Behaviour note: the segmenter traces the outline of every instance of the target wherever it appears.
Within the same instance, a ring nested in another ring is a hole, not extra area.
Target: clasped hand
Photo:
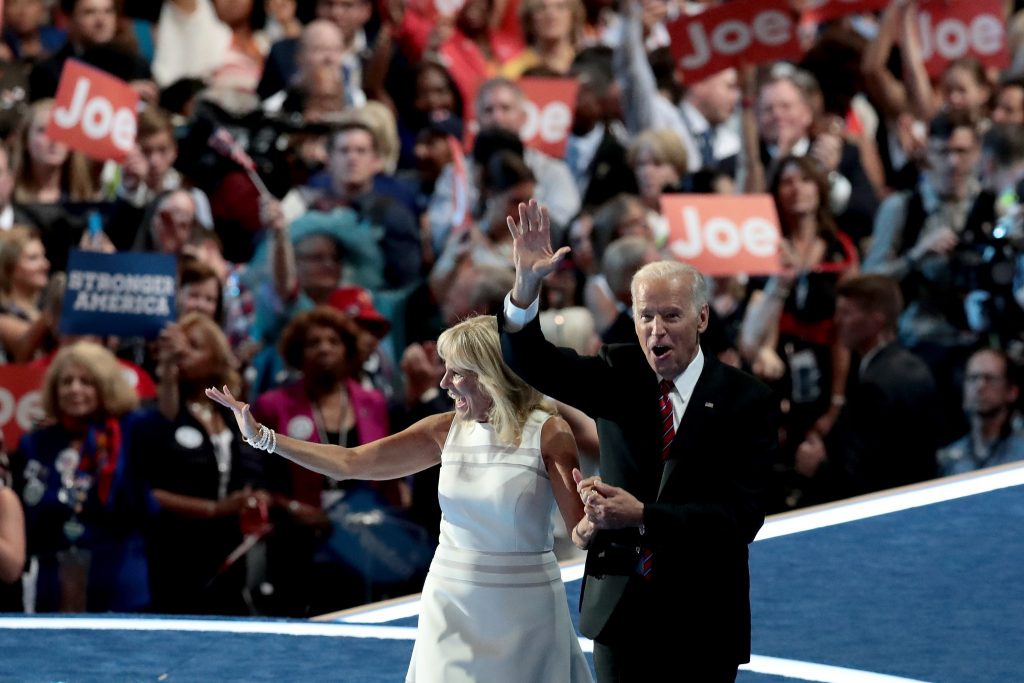
[[[640,526],[643,520],[643,504],[625,489],[605,484],[599,476],[584,478],[578,469],[573,469],[573,477],[577,484],[577,490],[584,504],[585,518],[595,530],[616,529]]]

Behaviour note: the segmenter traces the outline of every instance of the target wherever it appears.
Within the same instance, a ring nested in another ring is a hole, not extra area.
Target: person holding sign
[[[587,516],[571,531],[574,541],[589,549],[581,597],[580,631],[594,639],[594,660],[599,682],[690,680],[705,683],[735,680],[738,665],[750,659],[750,617],[747,548],[764,521],[763,495],[777,443],[777,403],[770,389],[759,381],[702,353],[701,338],[709,319],[708,285],[699,271],[678,261],[658,261],[641,268],[632,279],[637,344],[605,345],[598,356],[583,356],[544,340],[536,311],[543,277],[556,269],[569,248],[552,251],[547,213],[535,200],[519,206],[519,220],[507,219],[513,236],[516,283],[505,302],[501,339],[503,356],[513,371],[538,390],[595,418],[600,436],[600,476],[586,478],[573,472]]]
[[[488,315],[467,319],[442,333],[436,347],[446,366],[440,386],[455,399],[455,410],[427,417],[399,433],[355,448],[308,442],[278,434],[255,421],[247,404],[236,399],[230,390],[207,389],[207,396],[232,409],[243,437],[257,448],[281,455],[308,468],[337,479],[390,479],[409,475],[440,464],[439,498],[443,509],[440,542],[423,589],[417,639],[405,681],[439,683],[456,680],[588,682],[592,678],[571,621],[553,547],[551,514],[556,504],[568,531],[581,521],[583,510],[570,475],[578,465],[576,445],[568,425],[556,415],[552,403],[518,379],[502,361],[496,319]]]

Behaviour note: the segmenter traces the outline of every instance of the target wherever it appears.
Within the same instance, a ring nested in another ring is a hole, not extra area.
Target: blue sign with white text
[[[88,334],[154,338],[167,323],[176,319],[176,295],[177,272],[176,257],[168,254],[129,252],[110,254],[72,250],[68,260],[66,284],[59,331],[66,334]]]

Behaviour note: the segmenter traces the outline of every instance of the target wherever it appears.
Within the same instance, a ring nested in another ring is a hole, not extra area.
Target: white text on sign
[[[775,47],[785,44],[791,39],[795,29],[793,21],[783,12],[776,10],[764,10],[755,14],[750,22],[732,19],[715,26],[709,35],[703,22],[697,19],[685,26],[693,52],[681,58],[680,63],[684,69],[697,69],[710,61],[713,53],[732,57],[748,49],[756,41],[766,46]]]
[[[136,121],[134,113],[124,106],[115,111],[113,106],[109,100],[101,96],[89,97],[90,83],[86,78],[79,78],[76,82],[71,103],[67,108],[58,106],[53,111],[52,115],[56,124],[62,128],[70,130],[79,125],[86,136],[95,140],[101,140],[110,137],[116,147],[126,152],[131,150],[134,144],[136,133]]]
[[[745,220],[738,226],[735,222],[723,217],[714,217],[702,223],[698,209],[691,206],[682,208],[683,228],[683,236],[670,242],[670,248],[674,256],[679,259],[691,259],[705,252],[722,259],[732,258],[745,251],[756,257],[770,257],[778,252],[778,234],[776,226],[766,218],[752,217]]]

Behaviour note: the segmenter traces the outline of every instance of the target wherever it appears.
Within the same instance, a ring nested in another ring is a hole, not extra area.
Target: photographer
[[[971,348],[976,344],[982,331],[999,321],[983,324],[976,314],[979,302],[995,296],[990,269],[977,257],[988,253],[983,246],[995,223],[995,193],[983,189],[977,177],[981,148],[980,134],[969,117],[953,113],[941,113],[932,120],[918,189],[893,194],[882,203],[875,218],[870,247],[863,261],[862,271],[891,276],[900,283],[907,306],[899,321],[900,342],[927,360],[935,372],[944,396],[957,396],[958,378]],[[949,401],[947,426],[960,424],[962,417],[957,401]]]

